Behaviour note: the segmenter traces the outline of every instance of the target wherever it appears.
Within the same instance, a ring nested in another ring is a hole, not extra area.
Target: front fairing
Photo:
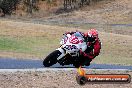
[[[84,39],[82,35],[78,32],[73,34],[74,35],[78,38],[79,42],[78,44],[73,44],[69,42],[69,38],[72,36],[69,34],[63,36],[61,42],[60,43],[65,50],[69,53],[73,53],[77,52],[81,49],[83,51],[85,51],[87,47],[86,42],[84,42]]]

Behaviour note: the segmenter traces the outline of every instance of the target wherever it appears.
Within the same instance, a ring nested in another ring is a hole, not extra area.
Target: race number
[[[66,45],[64,48],[68,50],[79,49],[74,45]]]

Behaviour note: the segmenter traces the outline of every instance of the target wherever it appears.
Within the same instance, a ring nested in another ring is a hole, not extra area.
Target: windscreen
[[[79,32],[75,32],[74,35],[77,37],[82,37],[83,39],[83,35]]]

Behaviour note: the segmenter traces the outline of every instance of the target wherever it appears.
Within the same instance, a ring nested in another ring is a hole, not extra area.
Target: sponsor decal
[[[92,84],[97,83],[113,83],[111,84],[116,83],[130,83],[131,81],[131,76],[128,74],[86,74],[85,70],[80,67],[79,67],[77,76],[76,77],[77,83],[81,85],[88,83],[94,83]]]

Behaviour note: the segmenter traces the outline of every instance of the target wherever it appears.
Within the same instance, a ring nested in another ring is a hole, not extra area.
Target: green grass
[[[49,54],[48,53],[58,47],[54,47],[57,46],[56,43],[56,42],[60,40],[52,40],[47,38],[39,37],[21,37],[23,38],[19,37],[21,38],[17,37],[17,38],[7,36],[3,37],[0,36],[0,51],[5,51],[9,52],[7,51],[19,53],[32,54],[37,56],[41,56]]]
[[[26,46],[23,42],[18,40],[19,39],[14,38],[4,37],[0,37],[0,50],[5,50],[9,51],[7,50],[12,51],[20,51],[29,50],[27,46],[26,48]]]

